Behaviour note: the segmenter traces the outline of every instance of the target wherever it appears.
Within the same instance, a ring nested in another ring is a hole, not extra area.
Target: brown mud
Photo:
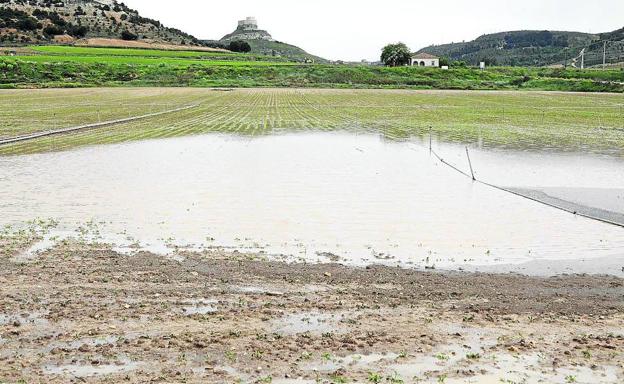
[[[624,381],[624,280],[607,276],[565,276],[546,278],[511,275],[425,272],[387,267],[352,268],[334,264],[291,264],[261,260],[259,256],[225,252],[180,253],[176,259],[142,252],[132,256],[119,254],[107,247],[65,242],[25,262],[5,252],[0,255],[0,382],[75,382],[298,383],[387,382],[506,383],[559,382],[617,383]]]

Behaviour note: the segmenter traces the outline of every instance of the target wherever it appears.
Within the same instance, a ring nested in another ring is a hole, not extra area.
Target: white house
[[[432,67],[439,67],[440,63],[439,57],[426,53],[416,53],[411,56],[411,66]]]

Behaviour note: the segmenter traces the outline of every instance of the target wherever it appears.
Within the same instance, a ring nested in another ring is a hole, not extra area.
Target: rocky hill
[[[0,0],[0,45],[42,43],[48,42],[71,43],[77,39],[90,38],[99,38],[120,39],[128,41],[135,40],[142,40],[173,44],[188,45],[200,45],[199,41],[194,37],[179,30],[165,27],[158,21],[143,17],[136,11],[114,0]]]
[[[244,20],[239,21],[237,27],[233,32],[228,34],[218,41],[207,41],[208,44],[215,46],[221,45],[225,48],[231,41],[246,41],[251,47],[251,52],[257,54],[287,58],[293,60],[304,62],[308,61],[321,62],[327,62],[327,60],[311,54],[296,46],[278,41],[273,38],[270,33],[265,30],[260,29],[254,17],[249,17]]]
[[[419,51],[433,54],[439,56],[448,58],[453,61],[464,61],[470,64],[476,64],[480,61],[485,61],[491,65],[534,66],[563,65],[567,57],[569,65],[585,48],[585,62],[586,66],[602,64],[603,43],[607,40],[607,63],[613,63],[624,61],[624,29],[604,34],[592,34],[577,32],[549,31],[514,31],[483,35],[473,41],[430,46]]]

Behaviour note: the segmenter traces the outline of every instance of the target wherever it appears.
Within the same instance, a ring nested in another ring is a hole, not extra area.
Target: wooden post
[[[467,146],[466,148],[466,152],[468,160],[473,181],[476,181],[473,168],[469,154],[469,151]]]
[[[432,128],[430,125],[429,136],[429,141],[430,157],[432,154]]]

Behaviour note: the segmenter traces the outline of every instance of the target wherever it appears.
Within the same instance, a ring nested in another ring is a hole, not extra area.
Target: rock
[[[89,345],[85,344],[82,344],[78,349],[79,352],[89,352],[91,351],[91,347]]]
[[[324,276],[328,277],[332,277],[332,274],[330,272],[326,272],[325,271]]]
[[[60,348],[56,347],[54,348],[49,352],[53,355],[57,355],[62,353],[62,350]]]

